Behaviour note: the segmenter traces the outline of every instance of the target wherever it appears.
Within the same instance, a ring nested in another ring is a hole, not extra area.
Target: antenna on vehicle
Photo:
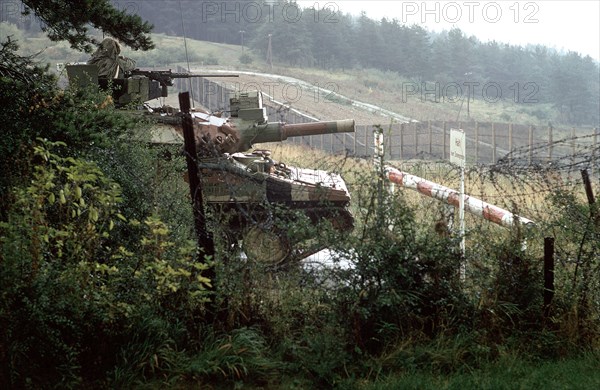
[[[184,24],[184,21],[182,9],[181,0],[179,0],[180,16],[181,14],[182,31],[183,35],[185,52],[188,71],[188,73],[191,73],[189,60],[188,53],[186,36]],[[192,81],[190,77],[189,82],[189,88],[192,105],[192,108],[194,108],[194,98],[193,94]]]

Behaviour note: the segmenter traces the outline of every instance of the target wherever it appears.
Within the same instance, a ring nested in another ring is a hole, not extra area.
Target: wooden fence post
[[[364,131],[365,149],[365,156],[370,156],[370,154],[368,150],[368,135],[369,131],[368,130],[368,126],[366,125],[364,125]]]
[[[212,111],[211,105],[210,80],[205,80],[204,89],[205,98],[206,106],[209,112],[213,112]]]
[[[400,160],[403,160],[403,154],[404,136],[404,132],[405,124],[403,123],[401,124],[400,125],[400,139],[399,152]]]
[[[596,155],[597,145],[598,128],[594,128],[593,142],[593,146],[591,160],[591,169],[590,173],[593,178],[594,172],[594,168],[596,161]]]
[[[355,157],[357,154],[357,142],[358,134],[356,131],[353,136],[353,153]],[[358,130],[358,128],[355,129]]]
[[[418,144],[419,146],[418,137],[418,127],[417,123],[413,123],[414,127],[415,146],[415,154],[414,158],[417,158],[418,154]]]
[[[428,120],[428,126],[429,144],[429,155],[431,159],[432,153],[432,133],[431,120]]]
[[[510,122],[508,131],[509,153],[509,161],[512,161],[512,157],[513,141],[513,123],[511,123]]]
[[[475,141],[476,145],[475,156],[475,163],[479,163],[479,122],[476,122],[475,127]]]
[[[203,79],[201,78],[195,78],[195,82],[193,86],[194,90],[194,97],[195,95],[197,100],[202,106],[203,104],[203,97],[201,94],[201,90],[200,86]]]
[[[334,135],[332,132],[330,135],[330,150],[332,154],[334,151]]]
[[[188,177],[194,215],[195,228],[199,246],[202,250],[202,254],[198,253],[198,262],[204,262],[203,255],[210,256],[214,255],[214,243],[212,233],[207,227],[203,206],[202,187],[201,175],[197,165],[195,141],[193,133],[193,122],[190,113],[190,96],[189,92],[179,93],[179,100],[180,108],[183,114],[182,126],[184,134],[184,145],[186,156],[186,160],[188,171]],[[207,273],[211,275],[210,278],[214,279],[214,269],[212,266]]]
[[[529,127],[528,142],[529,146],[528,155],[528,162],[530,166],[532,164],[533,156],[533,127],[531,124]]]
[[[223,110],[227,110],[226,91],[226,90],[223,84],[220,84],[221,92],[222,107],[220,108]]]
[[[550,161],[552,160],[553,144],[553,128],[554,127],[550,126],[548,128],[548,161]]]
[[[595,224],[597,228],[600,228],[600,214],[599,214],[595,204],[595,200],[592,186],[589,174],[588,175],[587,169],[582,169],[581,173],[586,195],[590,209],[590,215]]]
[[[576,131],[575,127],[572,127],[571,132],[571,160],[570,158],[571,165],[573,165],[575,160],[576,148],[576,140],[575,142],[576,135]]]
[[[443,150],[442,157],[443,155],[443,160],[446,160],[446,148],[447,144],[446,135],[446,131],[447,125],[445,120],[443,123]]]
[[[394,130],[393,125],[390,125],[390,127],[391,131],[388,133],[388,137],[387,141],[388,145],[387,149],[389,150],[389,158],[392,159],[393,159],[393,148],[392,141]],[[384,143],[384,147],[385,149],[385,145]]]
[[[554,294],[554,237],[546,237],[544,240],[544,288],[543,293],[544,317],[548,319],[550,312],[550,307]]]

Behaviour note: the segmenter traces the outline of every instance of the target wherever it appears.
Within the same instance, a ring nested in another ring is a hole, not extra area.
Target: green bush
[[[188,358],[187,362],[180,366],[182,370],[178,374],[197,383],[232,382],[247,379],[251,381],[269,381],[274,379],[275,370],[281,365],[267,356],[269,349],[263,335],[254,329],[248,328],[239,328],[226,335],[217,335],[212,331],[208,331],[201,335],[202,346],[196,354]]]
[[[202,57],[200,60],[203,64],[204,65],[218,65],[219,63],[219,59],[213,52],[209,52],[206,57]]]
[[[340,242],[341,246],[336,248],[341,260],[349,261],[354,267],[339,274],[337,295],[340,323],[347,328],[347,333],[351,338],[348,342],[371,353],[379,351],[392,340],[423,335],[430,338],[461,320],[468,306],[458,280],[460,257],[457,241],[419,228],[410,209],[406,205],[401,196],[394,196],[370,190],[366,198],[359,200],[363,214],[361,218],[363,224],[358,234]]]
[[[251,64],[253,61],[253,60],[252,56],[246,53],[240,55],[239,60],[241,64],[247,65]]]
[[[83,90],[70,89],[63,91],[57,88],[55,78],[47,73],[47,67],[38,66],[32,57],[22,57],[16,54],[18,46],[10,40],[3,43],[0,49],[0,114],[3,118],[3,141],[0,145],[0,205],[3,213],[12,201],[7,196],[12,185],[26,183],[32,171],[32,145],[38,137],[63,142],[65,147],[71,150],[71,154],[80,154],[93,147],[107,148],[135,124],[133,119],[115,111],[110,97],[94,88]]]
[[[142,222],[128,220],[120,213],[121,193],[119,185],[106,178],[95,164],[69,157],[62,157],[52,152],[52,147],[64,147],[63,143],[45,143],[35,146],[35,155],[38,160],[30,187],[15,191],[15,203],[9,212],[7,221],[0,224],[1,237],[0,242],[0,288],[3,298],[0,308],[0,322],[4,325],[0,345],[5,352],[3,366],[8,368],[1,379],[11,385],[54,383],[64,386],[78,385],[83,379],[103,380],[106,372],[116,364],[114,357],[138,313],[155,312],[155,316],[145,320],[169,324],[182,321],[177,316],[183,309],[188,317],[201,314],[208,296],[206,290],[211,282],[201,275],[207,265],[194,262],[195,247],[193,243],[175,245],[169,238],[169,230],[159,218],[151,217]],[[110,239],[123,225],[140,225],[140,235],[129,248]],[[138,365],[138,371],[144,373],[143,365]]]

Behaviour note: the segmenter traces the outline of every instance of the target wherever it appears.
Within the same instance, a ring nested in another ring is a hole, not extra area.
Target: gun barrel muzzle
[[[302,136],[306,136],[324,134],[336,133],[355,132],[355,121],[352,119],[345,119],[347,120],[330,121],[306,123],[294,124],[283,124],[281,132],[282,130],[283,140],[289,137]]]

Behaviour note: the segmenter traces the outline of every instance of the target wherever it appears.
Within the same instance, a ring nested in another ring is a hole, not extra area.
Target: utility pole
[[[272,43],[271,45],[272,34],[268,34],[268,46],[267,51],[266,60],[270,67],[271,72],[273,68],[272,59]]]
[[[239,32],[241,35],[241,40],[242,54],[244,54],[244,35],[245,31],[244,30],[240,30]]]
[[[471,91],[471,85],[469,84],[467,85],[468,89],[467,108],[467,117],[470,118],[470,109]],[[468,72],[464,74],[466,75],[467,79],[468,82],[471,74],[472,76],[472,72]]]

